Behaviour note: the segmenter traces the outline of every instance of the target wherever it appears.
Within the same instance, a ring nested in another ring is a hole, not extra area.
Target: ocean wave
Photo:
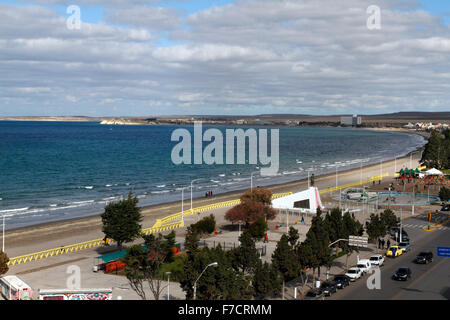
[[[10,209],[4,210],[0,210],[0,213],[5,214],[12,213],[16,213],[25,211],[31,208],[29,207],[22,207],[24,208]]]
[[[161,194],[168,193],[171,191],[169,190],[164,190],[160,191],[155,191],[149,192],[152,194]]]
[[[162,185],[158,185],[155,187],[159,188],[163,188],[167,186],[164,184]]]

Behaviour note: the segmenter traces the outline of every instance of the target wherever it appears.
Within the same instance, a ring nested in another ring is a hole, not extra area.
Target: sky
[[[0,0],[0,116],[118,116],[304,114],[320,115],[333,114],[375,114],[405,111],[450,111],[450,1],[435,0],[245,0],[38,0]],[[79,29],[73,24],[74,12],[68,9],[73,4],[80,9]],[[367,10],[371,5],[380,8],[379,20],[373,20],[373,11]],[[370,28],[374,21],[379,22],[379,28]]]

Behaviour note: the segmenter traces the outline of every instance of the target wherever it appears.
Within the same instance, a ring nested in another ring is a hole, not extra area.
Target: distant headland
[[[77,116],[18,116],[0,117],[0,121],[52,121],[75,122],[96,122],[107,125],[187,125],[192,124],[196,121],[201,121],[205,124],[219,125],[286,126],[315,126],[330,127],[349,126],[342,120],[346,117],[353,116],[348,114],[336,115],[315,115],[293,114],[263,114],[259,115],[247,115],[243,116],[235,115],[175,115],[140,117],[99,117]],[[361,122],[357,124],[357,127],[368,128],[393,128],[414,129],[447,128],[450,124],[450,112],[396,112],[398,113],[370,115],[357,115],[361,118]]]

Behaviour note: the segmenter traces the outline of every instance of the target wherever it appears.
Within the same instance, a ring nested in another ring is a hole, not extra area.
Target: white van
[[[360,261],[359,259],[356,265],[363,273],[364,274],[368,272],[371,267],[371,263],[369,259],[361,259]]]
[[[4,298],[8,300],[31,300],[33,295],[33,291],[31,287],[18,277],[13,275],[5,276],[0,279],[0,285],[1,293]]]

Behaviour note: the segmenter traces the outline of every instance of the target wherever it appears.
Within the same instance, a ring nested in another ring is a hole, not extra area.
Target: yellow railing
[[[183,212],[179,212],[168,216],[161,219],[158,219],[153,227],[162,226],[169,222],[174,220],[181,219],[182,215],[185,216],[193,215],[194,214],[225,207],[233,206],[240,203],[240,199],[231,200],[212,204],[211,204],[187,210]],[[276,199],[288,195],[292,194],[292,192],[288,192],[286,193],[272,194],[272,199]]]
[[[104,243],[103,239],[96,239],[80,243],[60,247],[47,250],[10,258],[8,265],[12,266],[49,258],[55,256],[76,252],[91,248],[102,246]],[[182,220],[170,223],[172,220],[181,219],[181,212],[169,216],[162,219],[158,219],[153,226],[142,230],[142,233],[149,235],[149,234],[162,232],[184,227],[184,221]],[[238,204],[241,200],[231,200],[199,207],[188,210],[183,214],[186,216],[205,211]],[[292,193],[288,193],[274,194],[272,198],[275,199]]]
[[[376,176],[372,176],[370,179],[358,182],[348,184],[335,187],[328,188],[322,190],[318,192],[321,194],[323,194],[344,189],[351,187],[352,187],[375,181],[382,180],[383,177],[386,177],[390,175],[388,173],[384,173],[384,174]]]
[[[55,256],[76,252],[91,248],[102,246],[104,242],[102,238],[97,239],[75,244],[64,246],[43,251],[10,258],[8,265],[12,266],[22,264],[29,262],[34,261],[45,259]],[[165,226],[147,228],[142,230],[142,233],[148,235],[148,234],[161,232],[183,227],[184,225],[184,221],[179,221],[174,223],[165,225]]]

